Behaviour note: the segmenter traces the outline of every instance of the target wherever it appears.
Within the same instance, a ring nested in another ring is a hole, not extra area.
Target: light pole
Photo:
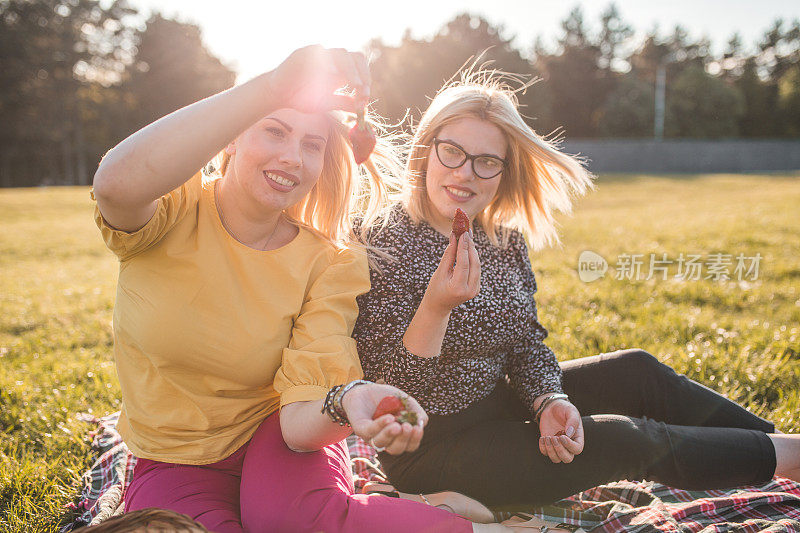
[[[666,70],[666,66],[673,61],[673,54],[669,53],[659,63],[656,74],[655,101],[655,109],[654,138],[658,141],[662,141],[664,132],[665,100]]]

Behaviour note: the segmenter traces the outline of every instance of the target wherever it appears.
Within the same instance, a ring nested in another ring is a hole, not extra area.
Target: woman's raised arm
[[[269,88],[269,73],[265,73],[244,84],[192,104],[162,118],[131,135],[106,154],[94,176],[93,189],[100,211],[113,227],[127,231],[134,231],[145,225],[155,211],[158,198],[183,184],[239,134],[275,106]]]
[[[319,46],[311,46],[294,51],[277,69],[263,74],[245,83],[180,109],[156,121],[128,137],[105,155],[94,177],[94,194],[101,212],[111,225],[126,231],[134,231],[145,225],[155,211],[158,198],[183,184],[243,131],[274,109],[292,107],[304,112],[325,112],[333,109],[354,110],[353,98],[334,94],[335,90],[345,85],[353,87],[362,98],[369,95],[369,74],[363,54],[347,52],[343,49],[325,49]]]

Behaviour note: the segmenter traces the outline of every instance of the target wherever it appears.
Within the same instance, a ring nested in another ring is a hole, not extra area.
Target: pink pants
[[[281,434],[278,412],[264,420],[250,441],[227,458],[214,464],[194,466],[139,459],[125,497],[126,511],[155,507],[173,510],[191,516],[211,531],[223,533],[234,532],[366,532],[392,533],[411,532],[472,532],[471,522],[443,510],[416,502],[378,495],[355,494],[348,452],[343,441],[318,451],[307,453],[292,452],[286,445]]]

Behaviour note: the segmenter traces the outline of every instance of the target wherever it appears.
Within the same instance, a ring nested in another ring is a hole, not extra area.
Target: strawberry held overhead
[[[371,126],[366,122],[364,109],[360,108],[356,114],[356,122],[349,132],[349,137],[356,163],[360,165],[368,159],[376,144],[376,136]]]

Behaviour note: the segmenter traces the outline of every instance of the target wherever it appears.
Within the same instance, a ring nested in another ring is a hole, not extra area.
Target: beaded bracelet
[[[341,417],[338,412],[334,409],[333,400],[334,395],[341,389],[342,385],[336,385],[329,390],[326,396],[321,412],[322,414],[326,414],[335,422],[341,425],[347,424],[346,420]]]
[[[568,395],[561,393],[557,393],[549,396],[544,399],[540,404],[534,415],[534,421],[538,422],[546,407],[550,403],[556,400],[562,399],[568,401],[569,399]]]
[[[337,385],[331,388],[328,392],[322,408],[321,413],[326,414],[330,417],[332,421],[337,423],[342,426],[350,425],[341,402],[344,396],[349,390],[358,385],[369,384],[372,382],[361,380],[354,380],[345,385]]]

